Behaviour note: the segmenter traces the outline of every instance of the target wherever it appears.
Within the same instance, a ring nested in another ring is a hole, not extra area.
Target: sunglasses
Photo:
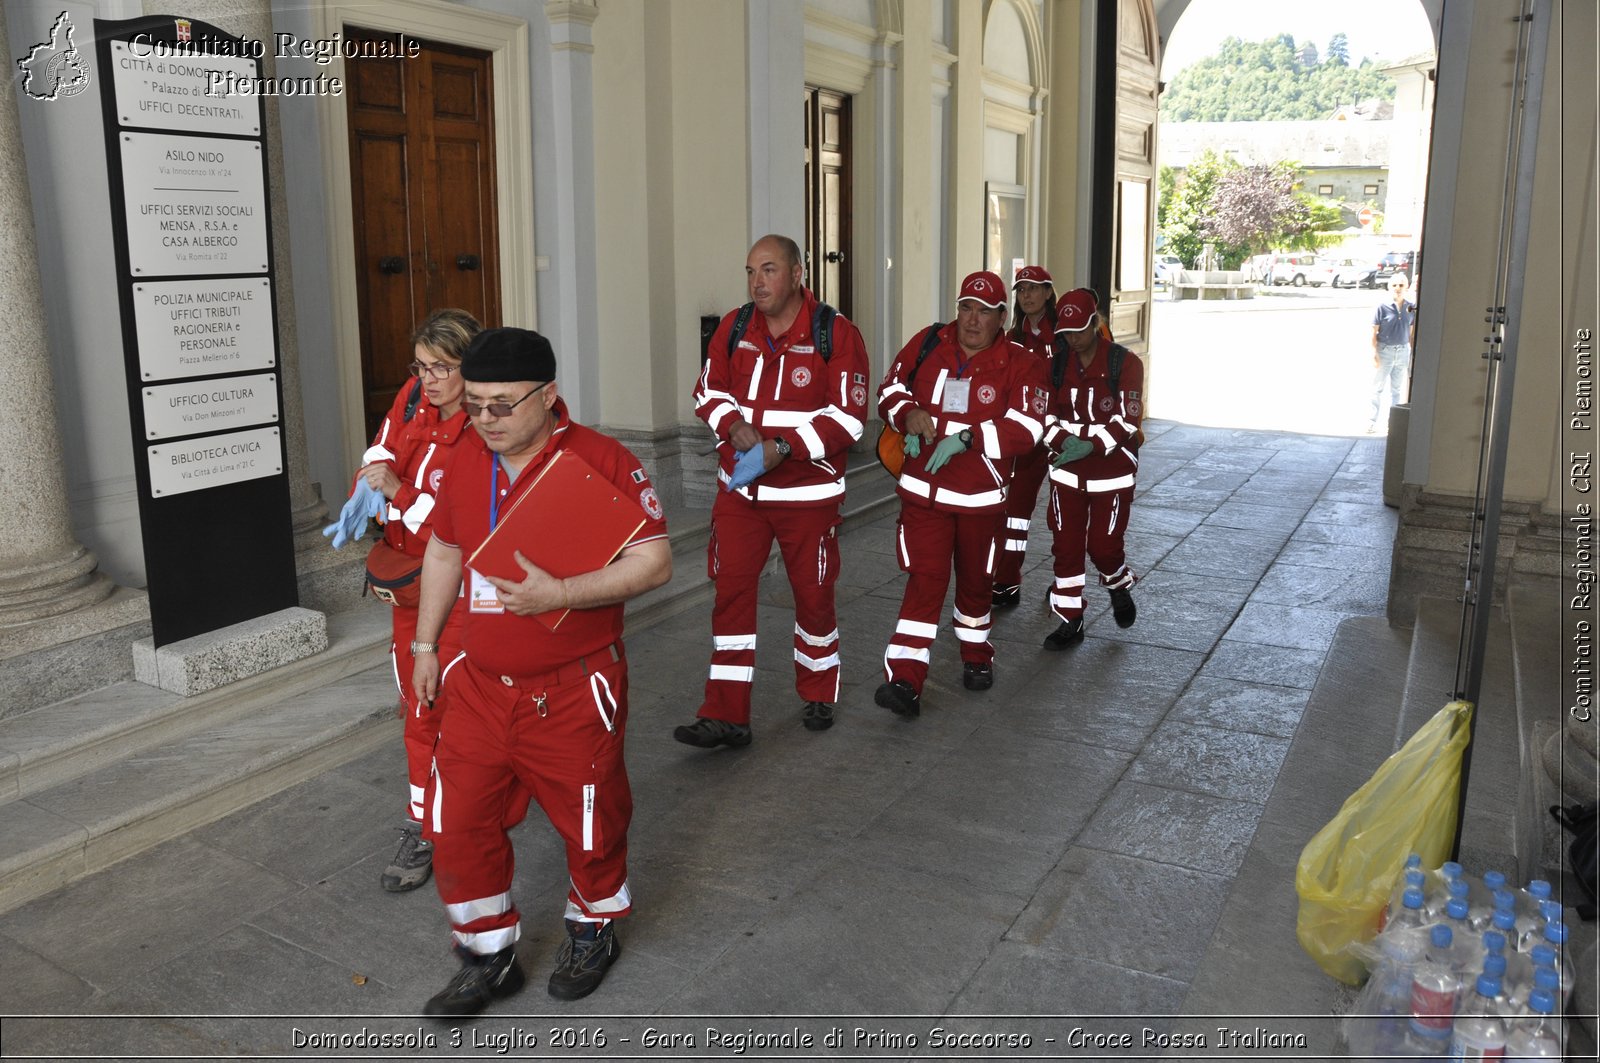
[[[477,419],[482,413],[487,412],[496,419],[509,417],[515,408],[548,386],[550,380],[537,386],[520,399],[513,403],[495,402],[480,404],[464,400],[462,406],[470,419]]]

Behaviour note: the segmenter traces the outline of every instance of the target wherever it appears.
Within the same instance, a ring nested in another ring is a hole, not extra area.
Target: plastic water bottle
[[[1412,1046],[1423,1056],[1439,1056],[1449,1047],[1453,1021],[1462,984],[1455,969],[1456,954],[1453,948],[1453,931],[1448,925],[1436,924],[1431,928],[1429,946],[1415,967],[1411,989],[1409,1035]]]
[[[1549,993],[1553,1001],[1560,1001],[1560,974],[1554,967],[1535,965],[1528,961],[1528,966],[1519,982],[1515,973],[1509,977],[1516,983],[1508,988],[1508,993],[1514,1002],[1516,1014],[1520,1017],[1530,1015],[1532,993],[1542,989]]]
[[[1501,952],[1484,956],[1482,974],[1494,979],[1499,983],[1500,989],[1493,999],[1493,1011],[1503,1020],[1508,1020],[1519,1013],[1519,1008],[1514,1005],[1506,990],[1509,957]]]
[[[1513,909],[1506,907],[1498,907],[1494,910],[1491,920],[1491,927],[1503,935],[1509,949],[1514,947],[1519,935],[1515,914]],[[1502,894],[1509,899],[1510,894]]]
[[[1403,906],[1403,899],[1406,892],[1414,889],[1425,896],[1426,873],[1417,867],[1413,867],[1408,865],[1400,880],[1393,889],[1389,903],[1380,917],[1379,933],[1383,932],[1390,922],[1394,920]]]
[[[1446,908],[1451,900],[1459,897],[1463,902],[1467,902],[1470,894],[1470,884],[1462,877],[1461,866],[1453,862],[1446,862],[1438,871],[1432,884],[1437,889],[1431,889],[1427,895],[1425,908],[1427,916],[1432,920],[1436,921],[1444,917]]]
[[[1554,995],[1547,989],[1539,988],[1531,992],[1528,1003],[1529,1016],[1513,1024],[1507,1035],[1504,1058],[1511,1060],[1561,1059],[1564,1055],[1562,1019],[1556,1014]]]
[[[1565,947],[1568,937],[1568,929],[1562,921],[1552,921],[1545,925],[1543,944],[1535,947],[1550,949],[1553,955],[1547,965],[1555,968],[1560,974],[1562,995],[1560,1003],[1564,1003],[1573,986],[1574,972],[1572,965],[1565,955]]]
[[[1352,1056],[1391,1056],[1411,1053],[1406,1049],[1406,1033],[1411,1011],[1411,993],[1415,967],[1424,955],[1426,940],[1422,932],[1422,892],[1412,887],[1403,892],[1401,909],[1376,940],[1379,957],[1359,1003],[1359,1010],[1365,1018],[1347,1020],[1346,1039]]]
[[[1489,975],[1480,975],[1477,981],[1475,998],[1460,1012],[1455,1021],[1447,1059],[1454,1061],[1469,1061],[1504,1058],[1506,1041],[1505,1024],[1495,1012],[1495,998],[1502,992],[1498,980]]]

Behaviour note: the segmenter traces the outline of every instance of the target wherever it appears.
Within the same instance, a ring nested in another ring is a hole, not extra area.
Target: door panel
[[[405,385],[412,351],[407,341],[414,326],[434,310],[452,306],[467,310],[487,325],[499,325],[500,311],[490,63],[488,54],[425,42],[417,59],[352,59],[347,62],[349,126],[364,404],[369,435],[389,408],[398,389]],[[384,35],[347,27],[350,40],[384,39]]]
[[[1152,291],[1158,52],[1159,47],[1152,0],[1100,0],[1096,13],[1100,37],[1097,49],[1096,125],[1097,164],[1094,189],[1097,223],[1094,229],[1091,273],[1102,298],[1107,300],[1109,324],[1118,341],[1143,354],[1148,348]],[[1147,390],[1151,368],[1147,359]]]
[[[807,281],[817,298],[836,307],[848,317],[851,313],[853,271],[850,192],[850,96],[808,86],[806,93],[806,233]]]

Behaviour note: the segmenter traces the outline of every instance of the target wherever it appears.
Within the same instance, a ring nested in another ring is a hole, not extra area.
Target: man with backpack
[[[1045,649],[1062,650],[1082,641],[1086,554],[1099,571],[1101,584],[1108,588],[1116,625],[1125,628],[1135,623],[1137,612],[1130,590],[1138,578],[1125,562],[1124,539],[1134,492],[1143,410],[1143,362],[1096,327],[1099,320],[1096,297],[1089,289],[1075,289],[1061,299],[1056,327],[1057,343],[1051,368],[1054,395],[1043,438],[1051,457],[1049,522],[1053,531],[1054,583],[1049,605],[1061,623],[1044,641]]]
[[[713,650],[703,702],[693,723],[675,728],[675,740],[701,748],[748,746],[751,740],[751,704],[756,652],[758,583],[774,539],[779,545],[795,600],[794,663],[804,727],[815,732],[831,727],[839,691],[839,646],[834,591],[840,565],[837,535],[849,447],[862,436],[866,414],[868,360],[859,329],[804,288],[800,249],[790,238],[771,234],[756,242],[746,260],[749,303],[725,315],[710,341],[707,359],[693,391],[696,412],[718,439],[720,489],[713,507],[707,569],[716,586],[712,623]]]

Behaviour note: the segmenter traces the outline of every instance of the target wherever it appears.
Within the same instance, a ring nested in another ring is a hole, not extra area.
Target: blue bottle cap
[[[1406,859],[1404,867],[1408,869],[1415,868],[1420,868],[1421,864],[1421,857],[1419,853],[1411,852]]]
[[[1483,878],[1484,885],[1492,892],[1504,888],[1506,879],[1504,874],[1498,871],[1489,871],[1484,873]]]
[[[1483,933],[1483,946],[1487,952],[1502,952],[1506,945],[1506,940],[1503,934],[1495,930],[1490,930]]]
[[[1529,952],[1532,961],[1535,965],[1549,967],[1553,969],[1556,962],[1557,954],[1555,949],[1547,944],[1540,944],[1533,947]]]
[[[1515,894],[1508,890],[1501,889],[1494,891],[1492,898],[1492,904],[1495,909],[1508,909],[1514,911],[1515,905]]]
[[[1533,979],[1535,988],[1553,992],[1560,987],[1560,974],[1553,966],[1545,965],[1535,965],[1533,973]]]
[[[1431,940],[1434,947],[1441,949],[1445,949],[1451,946],[1453,938],[1453,930],[1446,924],[1435,924],[1431,929]]]
[[[1440,869],[1447,879],[1454,881],[1461,876],[1463,869],[1460,863],[1453,861],[1448,861],[1443,864]]]
[[[1539,910],[1542,917],[1547,921],[1560,921],[1564,912],[1561,903],[1554,900],[1542,900],[1539,904]]]
[[[1466,901],[1459,898],[1453,898],[1447,904],[1446,909],[1446,913],[1449,918],[1453,920],[1463,920],[1467,918],[1469,909]]]
[[[1553,994],[1547,989],[1541,988],[1532,991],[1529,997],[1528,1006],[1532,1012],[1542,1015],[1550,1015],[1554,1013],[1555,1005]]]
[[[1483,965],[1483,974],[1499,979],[1504,977],[1507,966],[1507,957],[1502,953],[1485,954]]]
[[[1470,890],[1470,884],[1464,879],[1457,878],[1450,881],[1448,888],[1450,894],[1452,898],[1459,898],[1465,902],[1469,896]]]
[[[1416,868],[1406,869],[1404,875],[1405,883],[1408,888],[1424,888],[1426,881],[1426,874],[1421,870]]]
[[[1509,934],[1514,933],[1515,917],[1512,911],[1505,909],[1496,909],[1492,917],[1492,924],[1496,930]]]
[[[1476,982],[1476,991],[1481,996],[1489,998],[1497,997],[1501,990],[1501,982],[1499,977],[1484,974],[1479,976]]]
[[[1413,886],[1406,888],[1402,896],[1402,906],[1408,909],[1421,909],[1424,903],[1422,889]]]
[[[1552,895],[1552,884],[1546,880],[1535,879],[1529,882],[1527,891],[1530,895],[1539,900],[1549,899]]]
[[[1546,924],[1544,935],[1546,941],[1551,942],[1557,945],[1564,944],[1568,938],[1568,929],[1565,924],[1559,921],[1551,921]]]

